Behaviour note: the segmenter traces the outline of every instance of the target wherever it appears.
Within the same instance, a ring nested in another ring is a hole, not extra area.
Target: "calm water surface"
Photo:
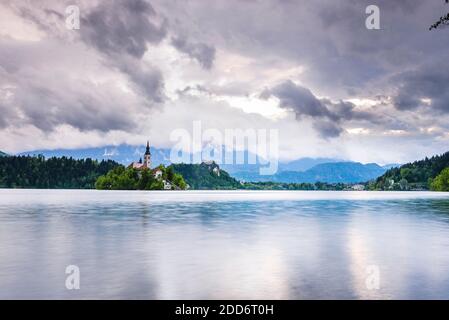
[[[449,194],[420,192],[313,192],[287,191],[269,192],[261,191],[149,192],[57,190],[0,190],[0,298],[73,299],[77,298],[172,299],[330,299],[409,299],[449,299]],[[65,268],[70,264],[80,267],[80,290],[67,290]],[[379,290],[371,286],[378,270]]]

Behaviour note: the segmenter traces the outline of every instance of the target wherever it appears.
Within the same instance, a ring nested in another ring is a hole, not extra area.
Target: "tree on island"
[[[99,177],[95,184],[96,189],[105,190],[165,190],[165,182],[169,182],[171,186],[171,189],[179,189],[183,190],[187,188],[187,185],[182,176],[179,174],[174,173],[173,169],[169,167],[167,168],[162,165],[156,168],[162,172],[161,176],[157,177],[153,174],[153,170],[149,169],[137,170],[133,168],[126,168],[122,166],[117,167],[108,172],[107,174]]]

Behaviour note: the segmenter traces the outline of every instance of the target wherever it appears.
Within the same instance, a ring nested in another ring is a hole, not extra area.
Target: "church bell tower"
[[[150,150],[149,141],[147,141],[146,151],[144,155],[144,164],[147,168],[151,168],[151,155]]]

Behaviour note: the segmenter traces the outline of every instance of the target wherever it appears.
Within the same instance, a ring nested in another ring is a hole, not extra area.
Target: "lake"
[[[449,299],[449,193],[415,192],[252,191],[150,191],[42,190],[18,190],[0,189],[0,299],[77,299],[361,299]],[[71,264],[79,269],[79,289],[67,290],[66,281],[73,274],[65,270]]]

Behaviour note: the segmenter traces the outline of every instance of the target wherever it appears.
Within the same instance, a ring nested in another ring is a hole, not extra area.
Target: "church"
[[[162,179],[163,173],[163,172],[160,167],[160,166],[153,169],[151,169],[151,154],[150,150],[149,141],[147,141],[146,149],[143,160],[143,162],[141,157],[138,162],[132,162],[128,167],[128,168],[132,168],[138,170],[142,170],[149,169],[152,174],[155,178],[160,180],[163,182],[164,188],[165,190],[169,190],[172,189],[172,184],[171,182],[164,179]]]
[[[149,141],[147,141],[146,149],[143,162],[142,163],[142,158],[139,159],[139,162],[133,162],[127,167],[129,168],[133,168],[139,170],[147,169],[151,169],[151,154],[150,150]]]

